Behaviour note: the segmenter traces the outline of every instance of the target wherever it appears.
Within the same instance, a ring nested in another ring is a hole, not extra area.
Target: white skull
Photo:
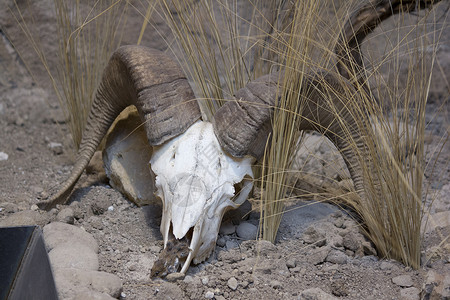
[[[165,246],[171,234],[179,240],[188,234],[190,242],[190,252],[181,272],[185,273],[191,261],[199,263],[206,259],[214,248],[223,215],[228,208],[236,208],[244,202],[252,187],[252,181],[253,175],[251,167],[253,159],[249,157],[240,159],[234,158],[228,155],[222,150],[214,133],[212,123],[198,121],[183,134],[160,146],[155,148],[150,163],[152,169],[156,176],[156,196],[160,197],[163,203],[163,211],[161,225],[161,230]]]

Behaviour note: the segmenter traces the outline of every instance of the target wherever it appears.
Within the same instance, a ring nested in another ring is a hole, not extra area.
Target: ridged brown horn
[[[351,16],[344,27],[336,48],[338,74],[313,74],[305,75],[301,93],[305,98],[301,121],[298,130],[316,130],[326,135],[341,152],[352,177],[356,189],[360,196],[364,197],[362,170],[356,154],[346,139],[349,135],[353,138],[352,144],[357,146],[357,151],[365,151],[365,142],[354,113],[344,100],[346,96],[354,102],[358,94],[354,87],[359,86],[354,82],[350,82],[350,72],[356,72],[358,80],[365,81],[363,72],[362,57],[360,50],[360,43],[383,20],[394,14],[403,11],[409,12],[419,7],[428,7],[433,1],[401,1],[375,0],[365,4]],[[229,101],[216,112],[213,123],[216,135],[222,147],[233,156],[240,157],[250,154],[258,159],[263,155],[267,139],[271,130],[271,120],[279,89],[279,83],[283,81],[282,74],[274,73],[260,78],[250,83],[235,94],[236,101]],[[340,119],[336,118],[337,111]],[[345,126],[340,122],[346,122]]]
[[[345,24],[341,33],[338,41],[334,50],[337,56],[337,67],[340,74],[347,79],[351,80],[352,78],[357,79],[360,85],[365,86],[365,80],[362,55],[361,51],[361,44],[365,37],[375,29],[382,21],[395,14],[402,12],[410,12],[420,8],[429,8],[435,3],[442,1],[440,0],[426,0],[422,1],[414,0],[399,0],[395,1],[389,0],[371,0],[364,4],[351,15]],[[350,74],[355,74],[358,76],[350,76]]]
[[[37,203],[41,209],[49,209],[58,204],[65,203],[73,188],[86,167],[107,131],[119,113],[129,105],[135,105],[143,122],[150,145],[159,145],[172,138],[182,133],[201,117],[201,113],[193,92],[184,74],[178,64],[165,54],[156,50],[138,46],[124,46],[114,52],[105,69],[90,111],[74,166],[70,176],[62,185],[58,192],[48,200]]]

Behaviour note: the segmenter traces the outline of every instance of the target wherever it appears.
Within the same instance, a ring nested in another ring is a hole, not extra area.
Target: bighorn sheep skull
[[[152,169],[156,176],[157,196],[161,198],[163,203],[163,212],[161,224],[161,230],[166,244],[169,239],[169,235],[173,235],[176,239],[181,239],[187,235],[190,230],[190,252],[182,271],[186,271],[192,259],[195,263],[199,263],[206,259],[214,248],[223,214],[228,208],[236,208],[245,201],[252,187],[252,180],[246,180],[253,176],[251,168],[252,158],[234,158],[226,154],[221,148],[213,130],[211,123],[198,121],[183,134],[160,146],[155,148],[150,163]]]
[[[213,248],[222,216],[226,208],[235,208],[246,198],[251,187],[251,167],[252,157],[258,159],[262,156],[271,128],[271,120],[276,102],[278,85],[283,79],[283,74],[269,74],[249,83],[236,93],[236,101],[229,101],[216,112],[212,123],[202,122],[200,108],[181,68],[168,56],[158,51],[138,46],[124,46],[115,51],[106,67],[89,115],[75,165],[70,176],[58,191],[49,200],[38,203],[41,208],[48,209],[60,203],[65,203],[75,184],[118,114],[129,105],[135,105],[145,128],[148,143],[155,149],[150,162],[156,177],[157,194],[163,201],[164,210],[161,228],[165,244],[171,235],[177,239],[190,238],[189,251],[182,272],[186,271],[192,259],[196,264],[205,259]],[[342,153],[360,197],[365,200],[362,169],[355,151],[366,152],[364,138],[359,131],[348,101],[357,101],[358,93],[352,86],[364,86],[364,77],[361,85],[349,79],[349,70],[356,70],[360,76],[364,75],[360,50],[360,43],[382,20],[395,13],[413,10],[419,6],[426,7],[430,1],[405,1],[371,0],[350,17],[339,37],[339,41],[335,49],[337,60],[336,72],[306,74],[302,86],[305,101],[298,130],[317,130],[329,138]],[[346,138],[349,134],[354,138],[350,145]],[[340,112],[339,120],[330,112]],[[237,183],[243,184],[237,194]],[[201,155],[209,153],[209,158]],[[342,122],[348,123],[342,128]]]

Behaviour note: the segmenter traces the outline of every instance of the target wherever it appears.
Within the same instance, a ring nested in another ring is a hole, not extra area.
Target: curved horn
[[[73,169],[70,176],[63,184],[59,191],[48,200],[37,203],[41,209],[49,209],[58,204],[64,203],[84,170],[110,126],[121,111],[130,105],[135,105],[144,124],[150,145],[159,145],[183,132],[202,116],[193,92],[184,74],[178,64],[165,54],[156,50],[138,46],[124,46],[115,51],[107,64],[93,102]]]
[[[345,137],[351,135],[358,151],[365,151],[365,142],[351,108],[343,99],[352,99],[359,96],[348,80],[354,67],[358,67],[362,70],[362,58],[359,46],[363,39],[383,20],[392,15],[401,11],[413,11],[417,4],[424,7],[432,1],[400,1],[376,0],[371,1],[351,16],[345,26],[335,50],[338,58],[337,67],[342,78],[338,78],[331,74],[306,74],[302,85],[306,99],[302,113],[302,118],[298,130],[316,130],[326,135],[335,145],[343,156],[351,175],[357,192],[364,198],[364,194],[362,170],[357,156]],[[213,123],[216,135],[223,149],[236,157],[251,155],[258,159],[262,157],[267,139],[271,130],[271,120],[278,93],[279,83],[283,81],[282,74],[276,73],[258,78],[237,92],[235,96],[239,100],[227,102],[216,112]],[[341,126],[340,120],[345,120],[347,126]],[[339,112],[339,120],[334,116]],[[357,76],[364,76],[361,71]],[[352,132],[347,131],[350,127]]]
[[[420,8],[426,8],[431,7],[433,3],[439,2],[441,0],[399,0],[395,1],[389,0],[371,0],[353,13],[346,22],[339,36],[339,39],[334,50],[337,56],[337,64],[338,72],[345,78],[349,80],[353,78],[357,79],[360,85],[365,86],[365,80],[362,55],[361,50],[361,44],[365,37],[373,31],[382,21],[399,12],[410,12]],[[356,73],[356,77],[350,75]]]

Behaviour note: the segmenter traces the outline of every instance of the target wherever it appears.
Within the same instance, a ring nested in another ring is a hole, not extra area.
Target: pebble
[[[8,156],[9,157],[7,153],[3,152],[0,152],[0,161],[4,161],[8,160]]]
[[[230,235],[236,232],[236,226],[231,223],[233,222],[229,221],[227,221],[223,223],[222,224],[219,230],[219,233],[223,235]]]
[[[207,285],[209,281],[208,277],[203,277],[201,280],[201,281],[203,285]]]
[[[239,247],[239,244],[234,240],[227,240],[225,246],[226,244],[226,247],[229,251],[229,249],[233,249]]]
[[[353,232],[350,232],[343,236],[343,246],[347,249],[354,251],[358,250],[360,245],[360,239],[363,237],[361,237],[357,234]]]
[[[176,272],[175,273],[171,273],[166,276],[166,280],[169,282],[174,282],[179,280],[183,280],[185,278],[185,274],[184,273]]]
[[[300,300],[304,300],[302,299],[309,300],[338,300],[338,298],[331,295],[325,292],[319,288],[311,288],[301,292],[300,296],[296,299]]]
[[[286,262],[286,266],[291,269],[291,268],[295,268],[296,266],[296,260],[293,258],[289,258]]]
[[[207,291],[204,296],[206,299],[213,299],[214,297],[214,292],[210,291]]]
[[[347,255],[341,251],[332,249],[328,254],[326,258],[326,261],[334,264],[346,264],[348,259]]]
[[[392,278],[392,282],[397,285],[401,287],[410,287],[413,285],[413,281],[410,275],[402,275]]]
[[[237,289],[238,285],[237,279],[235,277],[231,277],[228,281],[227,284],[230,289],[235,290]]]
[[[74,212],[72,208],[68,207],[64,208],[57,214],[56,219],[57,221],[69,224],[74,224]]]
[[[236,235],[244,240],[255,240],[257,235],[258,227],[250,223],[246,222],[241,222],[236,228]]]
[[[317,229],[313,226],[309,226],[305,231],[302,236],[303,241],[308,244],[313,244],[317,246],[317,247],[321,247],[325,245],[326,243],[326,238],[324,232],[322,232],[322,230]]]
[[[276,280],[272,280],[270,283],[270,286],[274,289],[281,289],[282,287],[281,283],[280,282]]]
[[[221,237],[217,239],[216,244],[220,247],[224,247],[226,244],[226,239],[223,237]]]
[[[420,290],[414,287],[407,287],[409,288],[405,288],[400,291],[400,299],[403,300],[420,300]]]
[[[63,153],[63,145],[61,143],[51,142],[48,145],[49,149],[52,150],[53,154],[55,155],[59,155]]]

